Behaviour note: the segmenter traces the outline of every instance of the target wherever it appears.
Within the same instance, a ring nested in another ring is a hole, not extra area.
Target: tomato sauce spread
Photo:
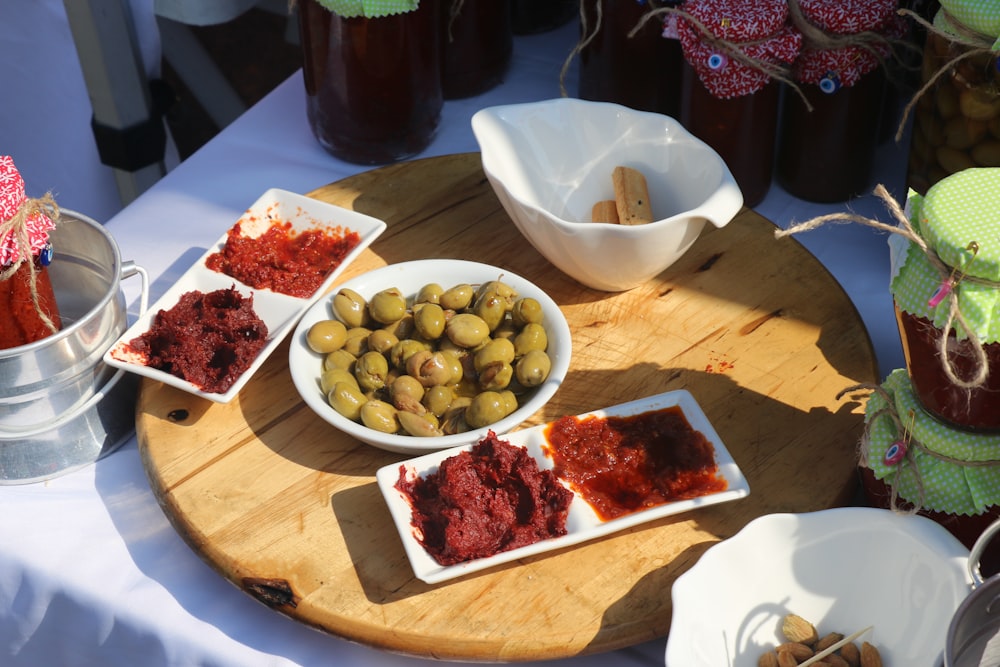
[[[568,482],[594,509],[601,519],[607,520],[669,502],[710,494],[727,489],[727,480],[719,474],[713,446],[702,433],[692,428],[678,406],[625,417],[564,417],[550,424],[546,431],[546,450],[555,463],[554,472],[560,478]]]
[[[395,486],[406,496],[412,508],[412,523],[418,540],[440,565],[449,565],[490,556],[549,538],[566,534],[566,519],[573,494],[559,483],[550,470],[539,470],[537,463],[523,447],[516,447],[491,432],[472,449],[443,460],[437,471],[422,478],[408,473],[405,466],[400,466],[400,476]]]
[[[208,268],[223,273],[257,289],[265,289],[300,298],[310,297],[317,290],[329,273],[339,266],[348,253],[360,243],[359,233],[347,230],[309,230],[294,234],[291,223],[275,222],[260,237],[252,238],[242,234],[241,223],[237,223],[228,231],[226,243],[222,250],[209,256],[206,262]]]
[[[147,366],[161,370],[188,381],[211,393],[224,393],[250,365],[266,343],[268,327],[253,310],[253,297],[244,297],[234,287],[206,293],[195,290],[183,294],[177,304],[168,310],[161,310],[155,315],[148,331],[128,342],[129,350],[139,355]]]

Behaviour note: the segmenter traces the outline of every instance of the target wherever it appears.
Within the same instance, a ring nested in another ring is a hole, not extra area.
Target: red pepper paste
[[[680,408],[675,406],[625,417],[563,417],[546,428],[547,453],[553,458],[555,475],[567,482],[590,504],[601,519],[607,520],[669,502],[697,497],[725,490],[729,484],[719,473],[712,445],[702,433],[692,428]]]
[[[195,290],[183,294],[176,305],[168,310],[161,310],[154,316],[150,330],[128,342],[127,350],[141,356],[147,366],[161,370],[188,381],[209,393],[224,393],[250,365],[266,343],[269,328],[253,310],[253,296],[245,297],[233,287],[206,293]]]
[[[406,466],[401,466],[396,488],[406,496],[412,508],[412,523],[419,541],[440,565],[449,565],[485,557],[566,534],[566,520],[573,493],[560,484],[550,470],[540,470],[536,462],[523,447],[516,447],[491,432],[472,449],[443,460],[437,471],[422,478],[407,475]]]
[[[53,331],[40,315],[44,311],[58,331],[61,327],[61,320],[53,287],[45,267],[36,263],[36,283],[37,305],[31,291],[31,266],[26,260],[6,281],[0,281],[0,340],[0,350],[12,348],[32,343],[52,335]],[[10,267],[0,267],[1,271]]]
[[[357,232],[337,228],[333,230],[317,229],[295,233],[290,222],[274,222],[262,236],[254,238],[244,236],[239,221],[228,231],[226,243],[222,250],[209,256],[206,262],[207,267],[236,279],[253,288],[270,290],[295,297],[306,298],[315,293],[325,279],[361,241]]]

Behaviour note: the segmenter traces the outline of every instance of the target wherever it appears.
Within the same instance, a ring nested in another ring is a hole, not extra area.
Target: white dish
[[[691,394],[684,390],[677,390],[584,414],[599,416],[628,416],[679,405],[692,428],[702,433],[713,445],[720,475],[728,481],[728,488],[722,492],[665,504],[610,520],[602,520],[581,496],[574,494],[566,524],[567,534],[489,557],[449,566],[439,565],[414,536],[409,501],[395,488],[402,465],[422,477],[434,472],[444,459],[472,448],[472,444],[419,457],[411,460],[382,467],[376,473],[377,482],[386,501],[415,575],[426,583],[434,584],[523,558],[598,538],[633,526],[701,507],[743,498],[749,494],[749,486],[741,471]],[[554,462],[543,452],[545,424],[503,435],[512,445],[525,447],[541,469],[551,469]]]
[[[472,128],[482,153],[483,169],[505,210],[526,239],[556,267],[581,283],[597,290],[618,291],[630,289],[660,274],[687,251],[698,238],[706,222],[722,228],[740,211],[744,198],[733,176],[719,154],[684,128],[676,119],[662,114],[639,111],[621,105],[565,98],[535,102],[487,107],[472,117]],[[654,221],[647,224],[628,225],[591,222],[591,208],[598,201],[614,199],[611,171],[618,165],[639,169],[647,180]]]
[[[299,298],[263,289],[252,288],[227,275],[207,268],[206,258],[224,248],[228,232],[220,237],[151,308],[147,309],[104,354],[105,363],[161,382],[218,403],[227,403],[238,393],[310,306],[329,289],[347,266],[385,230],[386,224],[381,220],[347,209],[284,190],[272,189],[266,192],[239,219],[244,235],[253,236],[264,233],[275,219],[290,222],[293,229],[299,232],[325,227],[345,229],[359,234],[360,242],[326,278],[320,287],[309,298]],[[251,365],[226,392],[220,393],[207,392],[192,383],[160,370],[147,366],[127,350],[127,343],[147,331],[156,313],[172,308],[184,293],[195,290],[205,293],[234,286],[245,297],[253,295],[254,310],[268,327],[268,340]]]
[[[541,289],[526,279],[499,267],[464,260],[428,259],[393,264],[366,273],[342,284],[339,289],[351,288],[367,299],[380,290],[397,287],[410,297],[425,284],[435,282],[446,288],[463,283],[477,285],[490,280],[500,279],[517,291],[520,296],[533,297],[541,304],[548,341],[547,351],[552,363],[549,376],[517,410],[494,424],[467,432],[436,437],[416,437],[407,435],[382,433],[346,418],[330,406],[319,385],[322,368],[322,356],[312,351],[306,340],[308,329],[316,322],[334,317],[329,299],[322,300],[309,309],[298,324],[290,345],[289,366],[293,381],[302,398],[317,415],[347,434],[365,443],[390,451],[412,455],[478,442],[491,430],[501,435],[522,423],[543,407],[559,388],[569,369],[572,343],[569,327],[558,305]]]
[[[912,667],[939,667],[951,616],[970,591],[971,579],[966,566],[970,552],[942,526],[926,518],[871,508],[852,507],[797,514],[772,514],[755,519],[734,536],[709,548],[692,568],[678,578],[672,588],[673,611],[665,658],[667,667],[756,667],[760,654],[782,642],[779,628],[784,615],[792,612],[814,623],[821,635],[833,631],[848,635],[872,625],[874,629],[856,642],[868,641],[878,648],[885,664]]]

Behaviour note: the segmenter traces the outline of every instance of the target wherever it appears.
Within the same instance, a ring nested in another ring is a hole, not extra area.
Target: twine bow
[[[953,271],[913,228],[911,223],[899,205],[882,185],[878,184],[873,193],[882,200],[891,214],[898,221],[898,226],[890,225],[852,213],[836,213],[819,216],[783,230],[775,230],[775,237],[779,238],[818,228],[829,222],[855,222],[904,237],[918,248],[941,277],[942,284],[952,280],[952,288],[945,297],[948,303],[948,312],[944,327],[938,343],[938,351],[946,378],[956,386],[965,389],[975,389],[984,385],[989,373],[988,359],[982,342],[961,312],[959,305],[959,286],[965,282],[979,284],[994,288],[1000,288],[1000,284],[966,275],[956,282],[953,278]],[[959,377],[948,352],[948,337],[953,328],[957,331],[956,325],[965,332],[974,355],[973,377],[967,381]]]
[[[40,198],[25,198],[13,216],[6,220],[0,222],[0,239],[11,239],[16,250],[15,261],[0,270],[0,283],[9,279],[20,269],[21,264],[26,263],[29,267],[29,288],[33,303],[40,318],[47,328],[54,333],[59,329],[41,306],[37,285],[38,268],[34,262],[28,227],[29,220],[38,215],[46,216],[53,220],[58,219],[59,214],[57,205],[49,193]]]

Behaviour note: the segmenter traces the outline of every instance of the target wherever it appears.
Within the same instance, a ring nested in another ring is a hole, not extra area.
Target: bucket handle
[[[971,549],[968,564],[969,572],[974,582],[973,587],[978,587],[985,582],[980,569],[980,563],[983,553],[994,537],[1000,530],[1000,520],[996,520],[987,527],[974,543]]]
[[[86,399],[76,404],[53,421],[48,421],[41,424],[23,427],[8,427],[0,426],[0,434],[25,438],[35,437],[59,428],[80,416],[91,409],[110,392],[121,379],[126,371],[119,369],[100,389]],[[121,264],[120,278],[125,279],[139,274],[141,282],[140,314],[145,312],[148,306],[149,280],[146,270],[132,261],[126,261]]]

